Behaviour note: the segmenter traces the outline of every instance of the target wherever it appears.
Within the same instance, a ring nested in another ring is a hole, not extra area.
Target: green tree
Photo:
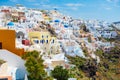
[[[79,67],[77,68],[82,69],[85,63],[86,63],[86,59],[78,56],[75,57],[69,56],[66,57],[70,60],[70,64],[73,64],[77,66],[75,67]]]
[[[51,71],[51,73],[52,77],[53,77],[58,80],[68,80],[69,76],[68,70],[67,69],[63,69],[63,67],[61,66],[57,66],[54,68],[55,69]]]
[[[100,50],[97,49],[95,53],[96,55],[102,58],[103,58],[103,54],[104,54],[103,50],[99,49]]]
[[[42,56],[41,57],[37,51],[31,51],[33,52],[28,52],[24,55],[23,56],[22,58],[26,60],[26,61],[25,65],[28,72],[28,79],[31,80],[45,80],[46,76],[46,72],[45,72],[43,63]]]
[[[46,80],[52,80],[54,79],[50,76],[49,76],[44,79]]]
[[[88,38],[88,42],[91,43],[92,41],[90,35]]]
[[[82,71],[81,71],[76,67],[71,67],[69,70],[69,74],[70,78],[77,78],[78,80],[82,78],[83,78]]]
[[[97,64],[95,59],[88,59],[85,65],[84,66],[83,71],[87,72],[88,75],[87,76],[93,79],[96,74],[97,70]]]
[[[76,65],[76,67],[77,67],[79,72],[75,72],[77,73],[76,74],[82,77],[82,74],[80,72],[81,71],[86,73],[87,77],[91,78],[95,78],[94,77],[96,74],[97,68],[96,64],[97,66],[96,61],[97,60],[91,59],[87,59],[87,60],[84,58],[77,56],[75,57],[67,56],[68,60],[69,58],[70,63]]]

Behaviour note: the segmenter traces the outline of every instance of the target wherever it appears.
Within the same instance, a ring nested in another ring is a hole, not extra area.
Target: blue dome
[[[59,10],[56,8],[54,8],[54,10]]]
[[[60,22],[60,20],[56,20],[53,22]]]
[[[10,22],[6,25],[10,26],[14,26],[14,23],[12,22]]]
[[[68,28],[68,25],[64,25],[65,28]]]

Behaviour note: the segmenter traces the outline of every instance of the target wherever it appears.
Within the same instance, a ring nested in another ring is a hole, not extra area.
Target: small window
[[[42,42],[42,44],[46,41],[44,40],[40,41]]]
[[[48,40],[46,40],[46,43],[48,43]]]
[[[35,41],[33,42],[38,44],[39,42],[39,40],[33,40]]]
[[[62,45],[59,46],[62,47]]]
[[[53,42],[54,44],[54,39]]]
[[[48,39],[48,34],[47,37]]]
[[[43,34],[42,37],[43,38],[44,38]]]
[[[0,49],[2,49],[2,43],[0,41]]]

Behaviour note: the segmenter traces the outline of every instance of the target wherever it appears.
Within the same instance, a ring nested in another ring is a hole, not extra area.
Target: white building
[[[4,60],[5,62],[6,60],[6,64],[2,65],[7,67],[6,68],[1,66],[0,69],[0,76],[12,76],[12,80],[17,80],[24,79],[24,77],[26,73],[25,66],[24,65],[25,61],[22,59],[20,59],[22,58],[18,56],[13,53],[3,49],[4,50],[0,50],[0,59]]]

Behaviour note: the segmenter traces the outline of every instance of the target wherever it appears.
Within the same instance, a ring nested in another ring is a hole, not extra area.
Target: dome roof
[[[68,25],[64,25],[65,28],[68,28]]]
[[[10,26],[14,26],[14,23],[12,22],[10,22],[6,25]]]
[[[53,22],[60,22],[60,20],[56,20]]]

